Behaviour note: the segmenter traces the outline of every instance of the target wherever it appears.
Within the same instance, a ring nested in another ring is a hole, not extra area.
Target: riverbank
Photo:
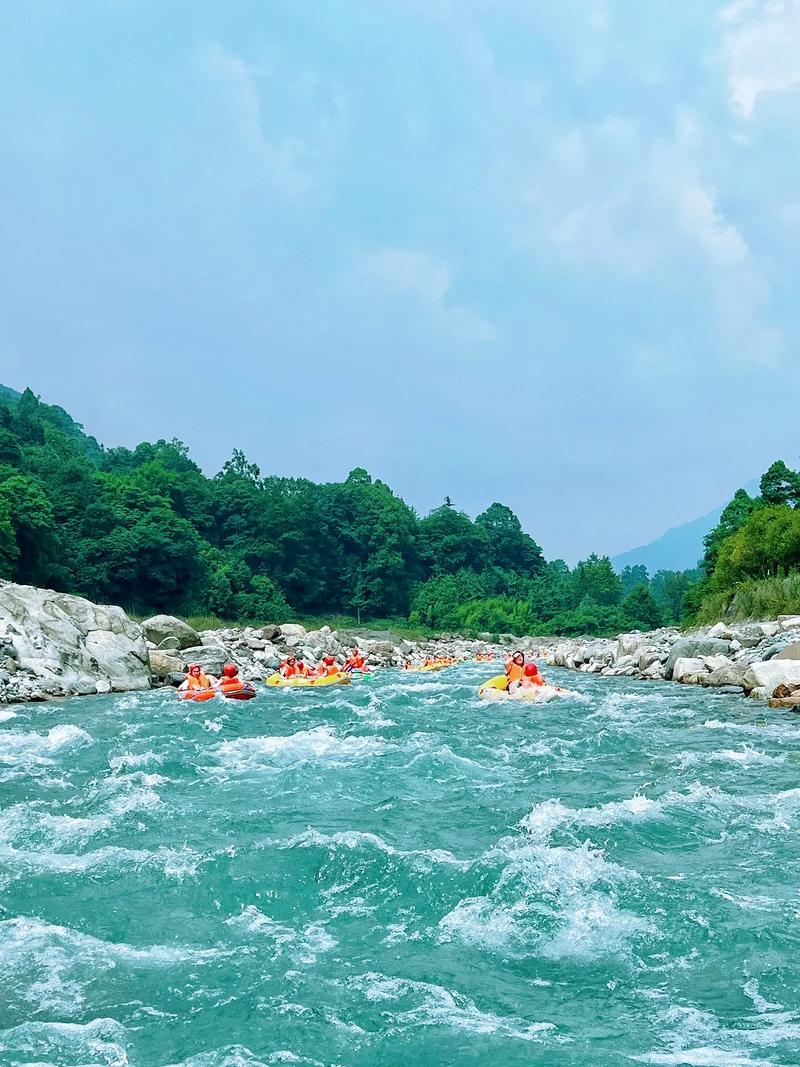
[[[721,623],[684,633],[676,629],[669,629],[621,634],[614,638],[582,638],[556,639],[543,650],[543,656],[550,665],[610,677],[629,677],[647,681],[669,681],[712,688],[765,700],[774,706],[791,707],[800,706],[800,616],[792,615],[766,621],[753,621],[729,625]]]
[[[359,647],[369,666],[378,669],[400,667],[408,660],[420,662],[429,656],[471,660],[477,653],[497,656],[516,646],[554,666],[603,676],[698,685],[766,700],[774,706],[800,707],[800,616],[780,616],[774,620],[709,626],[686,633],[673,629],[626,633],[613,638],[545,639],[483,634],[473,639],[451,634],[415,639],[385,630],[335,630],[326,625],[311,631],[299,624],[196,629],[176,617],[160,615],[134,623],[120,607],[97,605],[81,597],[0,581],[0,703],[36,701],[67,696],[138,690],[180,684],[189,662],[197,662],[209,673],[219,675],[225,662],[236,662],[243,679],[262,683],[290,653],[313,665],[330,655],[342,664],[353,647]]]

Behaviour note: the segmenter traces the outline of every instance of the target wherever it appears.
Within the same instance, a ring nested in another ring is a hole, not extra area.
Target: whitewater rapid
[[[544,705],[479,701],[474,691],[492,668],[469,664],[428,678],[388,671],[334,691],[264,692],[248,704],[217,702],[187,707],[162,690],[2,709],[0,726],[0,1064],[256,1067],[260,1064],[369,1065],[663,1064],[744,1067],[800,1064],[800,727],[796,715],[706,690],[548,672],[579,695]]]

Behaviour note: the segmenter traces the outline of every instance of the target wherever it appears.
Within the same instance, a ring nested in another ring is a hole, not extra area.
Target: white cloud
[[[786,91],[800,86],[800,0],[737,0],[724,9],[722,16],[724,27],[723,48],[732,100],[742,116],[747,119],[753,116],[759,97],[765,93]]]
[[[496,340],[495,330],[489,322],[466,306],[451,299],[453,285],[450,269],[442,260],[427,251],[398,248],[383,248],[362,256],[360,274],[375,288],[397,296],[410,298],[422,309],[434,327],[458,341],[466,343],[487,343]]]
[[[318,185],[344,134],[347,125],[346,100],[337,86],[322,85],[314,72],[288,72],[268,64],[253,64],[221,45],[212,42],[198,52],[199,69],[215,84],[227,121],[236,134],[241,148],[255,166],[256,177],[267,181],[279,192],[288,198],[300,198]]]
[[[694,276],[696,286],[709,300],[722,349],[735,358],[772,363],[779,348],[779,336],[762,322],[769,296],[768,284],[744,235],[721,209],[716,190],[706,174],[707,147],[700,124],[690,112],[680,111],[669,134],[653,135],[628,117],[610,116],[599,122],[551,135],[522,197],[534,212],[534,226],[528,230],[528,242],[540,253],[548,249],[578,269],[610,268],[627,277],[653,277],[684,284],[687,266]]]

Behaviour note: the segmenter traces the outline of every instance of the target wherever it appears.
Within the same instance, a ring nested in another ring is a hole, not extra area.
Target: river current
[[[674,1064],[738,1067],[800,1064],[800,720],[793,714],[705,690],[547,671],[580,695],[542,706],[478,701],[474,691],[492,667],[471,665],[428,676],[389,671],[325,692],[264,692],[248,704],[214,702],[188,707],[163,690],[0,709],[0,1064],[221,1067],[292,1064],[358,1066]]]

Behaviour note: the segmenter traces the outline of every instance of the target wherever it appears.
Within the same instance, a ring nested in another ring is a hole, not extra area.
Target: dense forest
[[[448,500],[422,519],[385,484],[357,468],[343,482],[318,484],[305,479],[266,476],[238,450],[214,477],[206,477],[179,441],[144,443],[133,449],[102,447],[61,408],[45,404],[28,390],[21,395],[0,389],[0,577],[77,593],[98,601],[118,603],[135,612],[164,611],[186,615],[205,614],[236,621],[284,621],[295,617],[344,615],[360,620],[403,619],[420,628],[474,632],[597,634],[678,622],[689,612],[701,612],[742,577],[761,577],[798,565],[800,540],[799,476],[775,464],[757,501],[739,492],[708,539],[703,571],[649,575],[642,566],[615,574],[608,558],[591,555],[571,570],[562,560],[548,561],[509,507],[495,502],[473,520]],[[756,562],[767,528],[783,563]]]

